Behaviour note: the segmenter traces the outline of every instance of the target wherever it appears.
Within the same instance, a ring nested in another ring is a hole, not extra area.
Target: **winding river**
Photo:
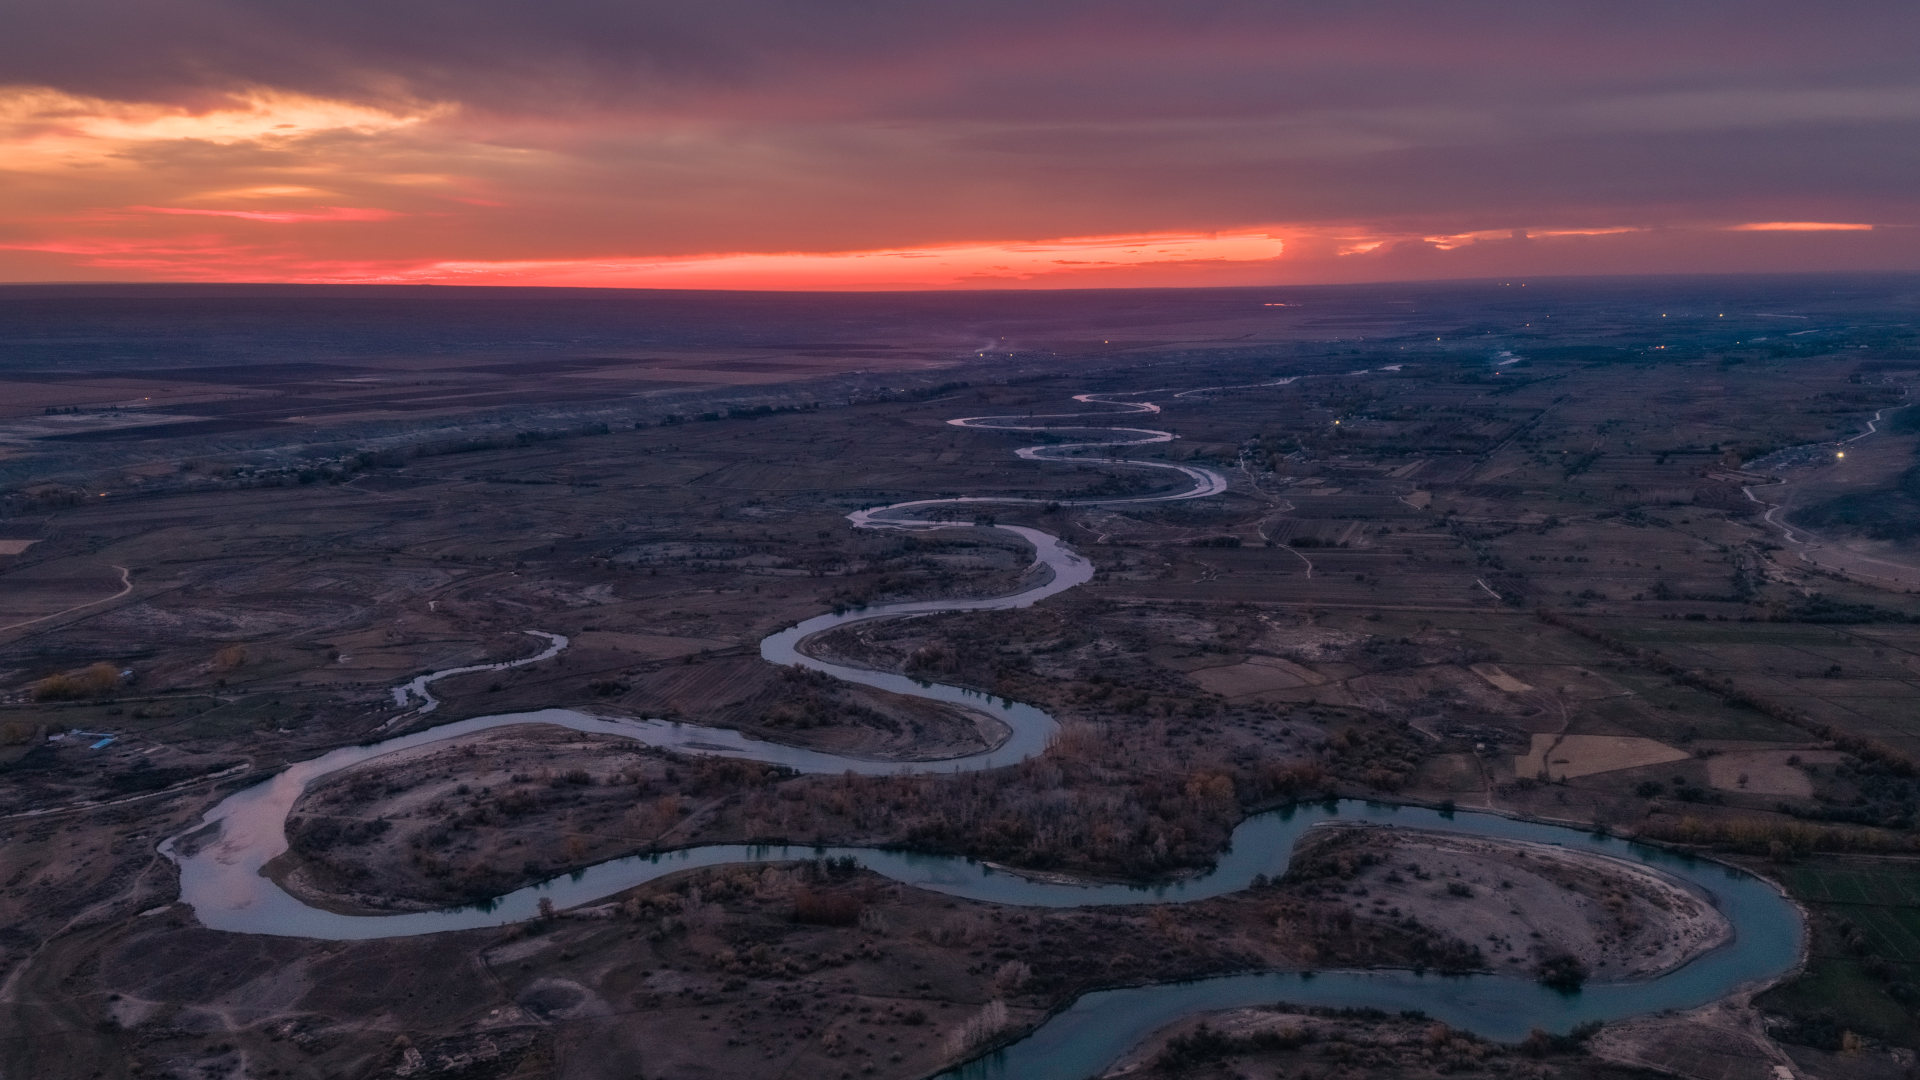
[[[1176,436],[1151,428],[1088,425],[1093,417],[1157,415],[1157,404],[1083,393],[1074,400],[1111,412],[962,418],[948,423],[968,428],[1023,432],[1099,432],[1096,438],[1020,448],[1021,459],[1093,461],[1180,474],[1187,485],[1166,493],[1111,499],[1064,500],[980,497],[914,500],[856,512],[848,518],[858,528],[913,529],[996,528],[1018,536],[1036,551],[1027,586],[1010,595],[985,599],[906,602],[819,616],[765,638],[760,651],[768,662],[801,665],[846,681],[988,713],[1008,727],[1008,738],[988,750],[938,761],[902,762],[853,758],[756,740],[729,730],[655,720],[614,719],[559,708],[472,718],[324,754],[224,799],[192,831],[164,842],[159,850],[179,866],[182,898],[205,926],[224,931],[337,940],[362,940],[501,926],[535,917],[543,899],[562,909],[583,905],[670,874],[726,864],[851,857],[876,873],[910,886],[991,903],[1047,907],[1179,903],[1245,889],[1257,875],[1280,875],[1303,831],[1333,819],[1557,844],[1656,866],[1710,897],[1734,927],[1734,940],[1661,977],[1629,983],[1593,984],[1569,996],[1520,978],[1489,975],[1449,977],[1402,972],[1256,973],[1088,993],[1021,1041],[945,1075],[950,1080],[993,1080],[1031,1076],[1079,1077],[1098,1071],[1149,1031],[1195,1012],[1272,1002],[1421,1010],[1447,1023],[1496,1039],[1518,1039],[1534,1026],[1563,1031],[1581,1022],[1705,1004],[1740,987],[1774,978],[1796,965],[1805,933],[1796,909],[1769,884],[1735,869],[1573,829],[1478,813],[1444,814],[1426,809],[1348,800],[1274,810],[1244,820],[1211,873],[1159,885],[1075,884],[1030,879],[957,857],[851,847],[714,845],[609,860],[467,908],[391,915],[347,915],[309,907],[263,874],[266,863],[287,849],[285,822],[296,800],[315,780],[377,757],[517,724],[545,724],[631,739],[666,750],[766,762],[809,773],[936,773],[1004,767],[1043,752],[1058,725],[1039,708],[966,689],[820,660],[801,650],[805,639],[848,623],[939,612],[1002,610],[1027,606],[1091,580],[1093,566],[1053,535],[1029,527],[931,519],[931,512],[983,504],[1115,505],[1207,497],[1227,490],[1226,477],[1206,467],[1113,457],[1115,448],[1169,442]],[[433,672],[395,690],[395,704],[421,699],[416,715],[436,705],[426,685],[450,674],[538,662],[566,647],[562,636],[531,631],[549,640],[548,650],[523,660]]]

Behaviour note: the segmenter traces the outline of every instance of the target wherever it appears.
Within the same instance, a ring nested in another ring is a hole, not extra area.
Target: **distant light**
[[[1846,455],[1844,451],[1838,451],[1836,454],[1836,458],[1840,459],[1844,459]]]

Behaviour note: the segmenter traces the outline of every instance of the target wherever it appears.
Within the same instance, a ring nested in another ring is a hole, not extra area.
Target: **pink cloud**
[[[130,206],[128,210],[142,213],[164,215],[218,217],[282,224],[324,222],[373,222],[390,220],[403,215],[396,212],[377,208],[328,206],[305,211],[210,209],[149,206]]]

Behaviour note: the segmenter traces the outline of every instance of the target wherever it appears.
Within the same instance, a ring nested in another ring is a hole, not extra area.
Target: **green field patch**
[[[1920,688],[1903,678],[1874,676],[1858,673],[1849,676],[1822,680],[1823,686],[1820,696],[1831,700],[1846,702],[1851,708],[1860,700],[1882,701],[1908,716],[1914,716],[1914,701],[1920,694]]]
[[[1873,953],[1889,961],[1904,964],[1920,964],[1920,867],[1884,861],[1861,864],[1800,865],[1783,869],[1780,879],[1795,898],[1819,907],[1831,918],[1852,924],[1864,934]]]
[[[1903,690],[1899,692],[1899,697],[1876,701],[1872,700],[1848,699],[1847,707],[1880,723],[1883,729],[1906,735],[1920,735],[1920,716],[1916,716],[1914,701],[1920,698],[1920,687],[1915,687],[1911,691]]]
[[[1794,1018],[1825,1017],[1852,1031],[1898,1045],[1911,1046],[1920,1041],[1920,1027],[1906,1010],[1887,995],[1881,983],[1866,971],[1863,963],[1847,955],[1815,955],[1801,976],[1754,998],[1755,1004],[1764,1010]]]
[[[1808,672],[1817,674],[1832,663],[1802,648],[1778,642],[1748,643],[1717,642],[1712,644],[1700,643],[1668,651],[1668,658],[1685,666],[1732,671],[1782,673]]]
[[[1806,732],[1757,712],[1729,706],[1713,695],[1672,683],[1667,677],[1643,671],[1608,671],[1604,674],[1634,694],[1634,698],[1598,704],[1595,711],[1609,720],[1651,738],[1676,739],[1691,731],[1695,738],[1759,741],[1804,741]]]
[[[1801,651],[1830,663],[1841,664],[1848,678],[1861,679],[1905,679],[1914,677],[1914,669],[1907,666],[1894,657],[1885,655],[1885,651],[1865,647],[1857,643],[1846,645],[1834,643],[1817,646],[1800,646]]]
[[[1905,905],[1920,905],[1920,868],[1878,863],[1864,866],[1836,865],[1804,865],[1788,867],[1780,875],[1793,896],[1807,901],[1896,906]]]
[[[1847,917],[1868,939],[1875,954],[1897,963],[1910,964],[1920,963],[1920,912],[1910,908],[1864,906],[1849,911]]]

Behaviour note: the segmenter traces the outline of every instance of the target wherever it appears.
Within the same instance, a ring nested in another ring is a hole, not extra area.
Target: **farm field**
[[[1915,986],[1920,984],[1920,867],[1910,861],[1857,858],[1830,858],[1785,868],[1779,876],[1792,894],[1815,912],[1814,954],[1807,974],[1769,993],[1768,998],[1821,1041],[1832,1043],[1846,1030],[1897,1040],[1909,1040],[1920,1034],[1910,1005]]]
[[[1815,868],[1794,867],[1783,873],[1783,880],[1798,898],[1841,912],[1867,935],[1872,953],[1899,964],[1920,964],[1920,867],[1905,862],[1858,865],[1841,864]]]

